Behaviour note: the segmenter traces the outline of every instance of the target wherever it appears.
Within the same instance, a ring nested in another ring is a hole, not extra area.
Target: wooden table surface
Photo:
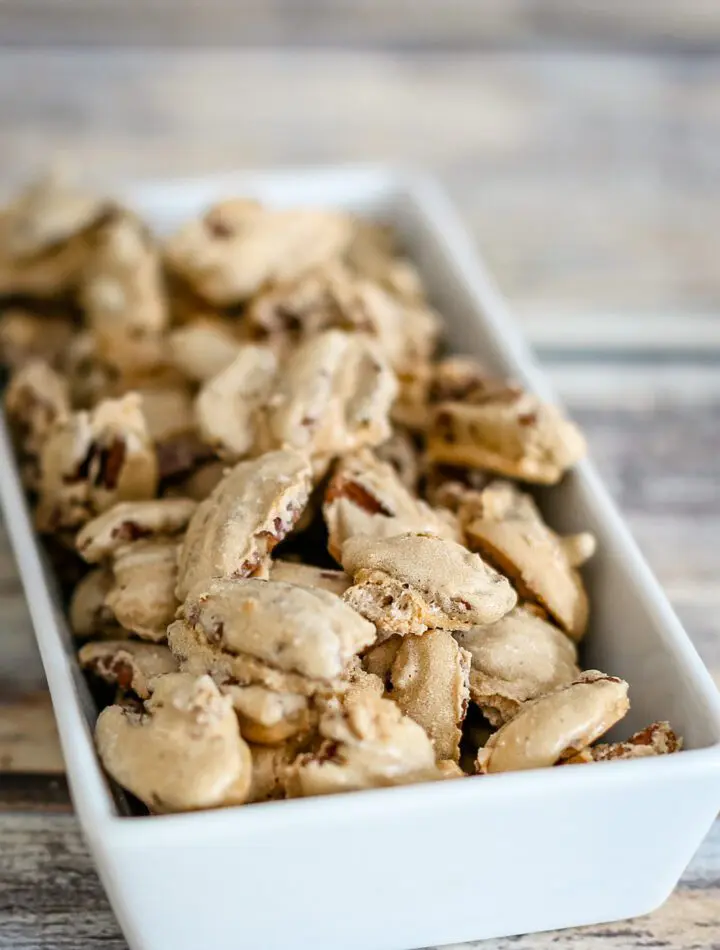
[[[588,433],[592,451],[641,546],[714,676],[720,680],[720,274],[716,237],[720,230],[720,56],[710,52],[480,53],[405,47],[362,52],[331,49],[234,52],[227,50],[3,50],[0,59],[0,133],[3,181],[10,185],[58,154],[92,177],[189,174],[246,166],[313,161],[386,160],[419,164],[436,171],[453,196],[565,402]],[[3,948],[113,950],[125,947],[72,816],[49,704],[28,646],[32,632],[6,539],[0,534],[0,944]],[[487,943],[488,950],[509,946],[538,950],[553,945],[687,948],[720,944],[720,827],[716,826],[667,905],[646,919]]]

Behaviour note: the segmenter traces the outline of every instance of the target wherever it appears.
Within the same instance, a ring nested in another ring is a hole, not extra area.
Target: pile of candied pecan
[[[629,710],[626,681],[578,665],[577,645],[585,633],[590,609],[580,570],[595,548],[592,534],[560,535],[546,523],[530,487],[556,484],[586,451],[582,435],[559,410],[465,357],[439,357],[441,321],[425,297],[420,276],[386,229],[332,210],[274,210],[249,200],[223,200],[161,244],[131,210],[47,179],[23,191],[0,215],[0,355],[10,374],[4,400],[24,484],[68,597],[69,622],[102,709],[96,727],[97,748],[108,773],[155,812],[179,811],[538,767],[670,753],[682,745],[667,723],[655,723],[622,743],[596,743]]]

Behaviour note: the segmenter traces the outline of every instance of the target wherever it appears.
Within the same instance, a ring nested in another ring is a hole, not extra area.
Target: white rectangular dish
[[[122,794],[111,788],[94,753],[92,732],[96,711],[74,657],[74,651],[56,591],[35,538],[4,425],[0,419],[0,496],[28,599],[57,718],[74,804],[112,904],[132,950],[235,950],[240,946],[269,950],[305,946],[314,950],[396,950],[608,921],[650,912],[667,898],[720,808],[720,701],[715,686],[627,532],[590,463],[586,462],[542,498],[551,524],[562,530],[591,529],[598,538],[598,552],[587,573],[594,618],[585,646],[585,664],[628,679],[632,706],[625,734],[656,719],[668,719],[685,738],[687,752],[671,756],[515,773],[190,814],[147,817],[129,816]],[[445,317],[452,349],[470,354],[546,397],[552,395],[443,194],[423,177],[385,169],[340,168],[220,176],[197,180],[143,184],[122,189],[120,194],[161,232],[166,232],[216,198],[233,194],[253,195],[273,205],[332,205],[393,222],[424,275],[433,302]]]

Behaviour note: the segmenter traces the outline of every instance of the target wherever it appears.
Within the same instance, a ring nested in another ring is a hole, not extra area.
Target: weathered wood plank
[[[715,312],[720,295],[720,277],[713,252],[718,228],[716,156],[720,151],[720,56],[636,56],[617,54],[526,55],[311,51],[250,51],[241,55],[219,48],[211,50],[4,50],[0,60],[0,120],[3,142],[3,181],[18,180],[59,152],[89,176],[179,175],[269,164],[346,161],[389,161],[425,166],[437,172],[450,190],[504,290],[516,306],[575,314],[636,311],[637,337],[642,337],[642,315]],[[651,341],[656,337],[648,322],[644,335]]]
[[[200,9],[193,1],[116,4],[106,0],[62,0],[5,0],[2,9],[2,37],[6,43],[108,43],[157,44],[206,43],[250,45],[288,44],[398,47],[402,48],[485,49],[507,46],[536,47],[578,46],[700,50],[720,45],[720,15],[712,0],[685,0],[681,7],[672,0],[636,0],[632,5],[615,0],[600,4],[582,0],[569,5],[561,0],[484,0],[481,16],[474,0],[425,0],[422,18],[417,16],[411,0],[364,0],[354,3],[329,3],[325,0],[260,0],[233,5],[223,0],[205,0]]]
[[[4,950],[75,950],[123,950],[126,946],[115,921],[78,830],[75,818],[68,815],[0,815],[0,931]],[[627,950],[644,947],[671,947],[675,950],[714,946],[720,939],[720,827],[717,823],[684,875],[678,889],[661,909],[644,918],[620,923],[462,945],[483,950],[506,950],[510,947],[537,950],[558,946],[576,947],[585,950]]]

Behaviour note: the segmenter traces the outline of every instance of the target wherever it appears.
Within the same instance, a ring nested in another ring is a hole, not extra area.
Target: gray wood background
[[[588,434],[593,453],[638,540],[715,677],[720,680],[720,274],[717,262],[720,202],[720,5],[715,2],[488,2],[431,0],[419,8],[408,1],[222,3],[218,0],[111,4],[105,0],[0,0],[0,166],[0,188],[8,188],[57,156],[92,177],[180,175],[269,164],[370,160],[412,163],[434,170],[450,192],[561,394]],[[72,816],[49,704],[38,678],[26,609],[11,556],[0,534],[0,946],[14,948],[124,948]],[[644,920],[513,940],[512,946],[534,950],[554,945],[687,948],[720,944],[720,831],[716,827],[666,906]]]

